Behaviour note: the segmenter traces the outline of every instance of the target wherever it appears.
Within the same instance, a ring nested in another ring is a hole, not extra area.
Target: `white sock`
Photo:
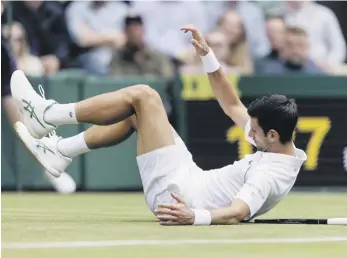
[[[90,151],[90,150],[87,145],[84,138],[84,132],[81,133],[72,137],[61,139],[63,140],[58,141],[57,146],[58,151],[63,155],[71,158]]]
[[[75,103],[70,103],[72,104],[55,104],[45,111],[44,115],[44,119],[46,122],[57,126],[65,124],[78,124],[78,122],[76,118],[75,109]]]

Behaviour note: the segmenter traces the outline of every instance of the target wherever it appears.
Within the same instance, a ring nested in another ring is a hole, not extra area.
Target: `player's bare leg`
[[[55,176],[59,176],[71,161],[68,157],[60,157],[61,153],[57,149],[57,144],[46,140],[42,137],[53,131],[57,126],[65,124],[74,124],[85,122],[101,125],[107,125],[116,123],[127,119],[134,115],[136,116],[136,123],[129,121],[135,121],[134,117],[126,122],[108,127],[92,127],[88,132],[75,136],[73,145],[80,146],[83,154],[87,148],[96,148],[104,146],[109,146],[116,143],[126,135],[129,134],[129,126],[136,124],[138,139],[138,155],[140,155],[157,149],[175,144],[174,136],[159,94],[147,85],[138,85],[126,88],[115,92],[99,95],[77,103],[65,104],[59,104],[52,100],[47,100],[38,95],[27,80],[22,72],[16,71],[12,77],[11,84],[12,93],[15,98],[21,105],[21,110],[24,115],[24,124],[19,122],[16,126],[16,130],[23,141],[45,168]]]
[[[128,118],[115,124],[111,125],[104,126],[94,125],[88,129],[84,133],[84,137],[85,141],[90,149],[95,149],[109,147],[120,143],[129,137],[133,133],[135,129],[132,123],[131,118]]]
[[[92,148],[97,148],[115,145],[122,139],[130,134],[132,130],[136,127],[138,140],[138,147],[137,154],[139,155],[167,146],[176,144],[175,143],[170,124],[161,99],[158,93],[148,86],[144,85],[136,85],[118,91],[96,96],[78,103],[75,108],[77,121],[98,124],[109,124],[115,121],[116,125],[92,127],[85,132],[85,138],[86,144]]]

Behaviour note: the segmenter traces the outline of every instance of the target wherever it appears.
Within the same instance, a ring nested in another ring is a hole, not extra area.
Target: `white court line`
[[[304,243],[327,242],[336,242],[347,241],[347,237],[327,237],[325,238],[306,238],[266,239],[254,239],[232,240],[223,239],[215,240],[211,239],[201,240],[126,240],[104,241],[93,241],[59,242],[40,242],[36,243],[16,242],[2,243],[2,249],[35,249],[58,248],[66,248],[89,247],[98,247],[121,246],[132,246],[145,245],[149,246],[154,245],[181,245],[188,244],[192,245],[211,244],[246,244],[269,243]]]

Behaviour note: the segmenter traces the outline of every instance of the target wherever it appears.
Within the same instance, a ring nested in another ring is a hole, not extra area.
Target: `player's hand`
[[[184,200],[179,196],[177,194],[171,193],[172,197],[178,202],[175,204],[160,204],[158,209],[154,211],[157,217],[160,221],[160,225],[190,225],[194,224],[195,216],[193,212],[188,206]]]
[[[200,32],[196,29],[194,25],[188,25],[181,28],[181,30],[185,32],[183,33],[191,32],[192,34],[193,39],[191,41],[192,44],[196,50],[196,51],[200,56],[204,56],[207,55],[210,50],[209,46],[208,45]]]

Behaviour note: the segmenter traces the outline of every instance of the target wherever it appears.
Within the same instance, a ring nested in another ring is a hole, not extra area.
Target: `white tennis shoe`
[[[17,121],[14,126],[17,133],[19,137],[23,142],[27,148],[32,154],[51,175],[57,178],[65,171],[72,161],[72,159],[64,156],[58,151],[57,146],[58,141],[62,138],[57,137],[54,131],[50,133],[49,137],[44,137],[40,139],[37,139],[33,137],[26,126],[22,122]]]
[[[35,91],[23,72],[21,70],[17,70],[12,74],[11,81],[11,90],[13,98],[19,103],[20,108],[23,118],[22,120],[30,133],[34,138],[40,139],[56,129],[56,126],[48,123],[44,120],[44,112],[55,103],[57,103],[53,100],[48,100],[36,93]],[[40,93],[44,95],[43,91]],[[40,88],[40,92],[43,87]]]

